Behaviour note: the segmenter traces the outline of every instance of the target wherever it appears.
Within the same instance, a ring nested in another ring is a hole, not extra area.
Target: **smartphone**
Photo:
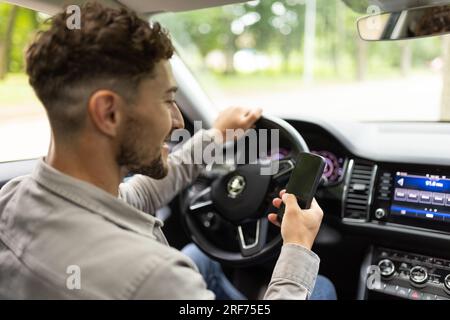
[[[295,167],[292,172],[285,191],[296,196],[300,208],[305,209],[309,209],[322,177],[326,164],[326,160],[321,156],[310,153],[300,153],[297,159]],[[278,219],[281,224],[285,207],[283,202],[278,212]]]

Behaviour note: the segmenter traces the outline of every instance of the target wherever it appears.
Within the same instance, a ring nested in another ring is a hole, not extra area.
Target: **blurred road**
[[[304,87],[298,90],[291,90],[284,92],[273,92],[269,90],[254,92],[247,92],[243,90],[223,93],[209,94],[214,101],[220,108],[231,105],[254,106],[262,107],[266,113],[283,117],[288,117],[292,115],[307,115],[332,119],[359,120],[388,120],[409,121],[413,120],[430,121],[437,121],[440,117],[440,107],[442,87],[442,79],[440,75],[433,76],[423,76],[404,79],[397,79],[378,81],[369,81],[354,83],[333,84]]]
[[[392,120],[409,121],[413,120],[432,121],[439,119],[442,84],[441,76],[437,75],[431,76],[427,75],[398,79],[360,82],[360,83],[324,84],[285,90],[257,90],[249,91],[244,89],[225,92],[208,92],[211,98],[218,107],[223,107],[232,105],[257,106],[264,108],[266,113],[283,117],[308,115],[321,118],[355,120]],[[5,161],[38,157],[44,155],[48,148],[50,133],[49,127],[42,107],[38,105],[25,105],[12,108],[5,106],[0,106],[0,162]]]

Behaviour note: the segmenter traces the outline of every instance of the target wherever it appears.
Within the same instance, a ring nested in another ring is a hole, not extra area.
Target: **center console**
[[[359,299],[392,299],[435,300],[450,300],[450,255],[447,250],[450,246],[450,166],[423,166],[408,164],[382,163],[357,160],[350,162],[344,190],[342,213],[342,222],[353,231],[363,233],[365,237],[372,236],[371,247],[361,267],[359,291]]]
[[[416,254],[395,250],[378,247],[372,249],[368,255],[366,264],[362,268],[361,273],[363,277],[360,285],[363,290],[363,296],[359,298],[370,299],[380,299],[388,297],[396,297],[401,299],[424,300],[450,300],[450,260],[440,259],[428,256]]]

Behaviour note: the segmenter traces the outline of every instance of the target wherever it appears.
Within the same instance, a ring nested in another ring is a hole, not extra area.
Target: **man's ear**
[[[90,98],[88,102],[88,114],[94,125],[99,131],[111,137],[117,136],[119,129],[121,118],[121,110],[120,105],[122,102],[122,98],[110,90],[98,90]]]

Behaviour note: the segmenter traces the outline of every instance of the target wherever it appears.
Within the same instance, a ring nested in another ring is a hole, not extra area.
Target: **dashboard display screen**
[[[323,157],[326,161],[326,165],[323,176],[325,179],[325,186],[337,183],[341,181],[343,177],[344,173],[345,158],[337,155],[330,151],[324,150],[318,151],[311,151],[311,153],[319,155]],[[286,148],[280,148],[277,152],[273,153],[269,156],[270,160],[281,160],[286,158],[291,155],[291,150]]]
[[[344,164],[345,160],[343,157],[339,157],[333,153],[329,151],[320,150],[322,151],[311,151],[311,153],[319,155],[323,157],[326,161],[326,166],[324,172],[323,177],[326,178],[327,183],[334,183],[338,182],[342,179],[344,172]]]
[[[392,215],[433,221],[450,223],[450,177],[433,175],[417,175],[404,172],[397,172],[395,176],[394,185],[394,193],[390,210]]]

